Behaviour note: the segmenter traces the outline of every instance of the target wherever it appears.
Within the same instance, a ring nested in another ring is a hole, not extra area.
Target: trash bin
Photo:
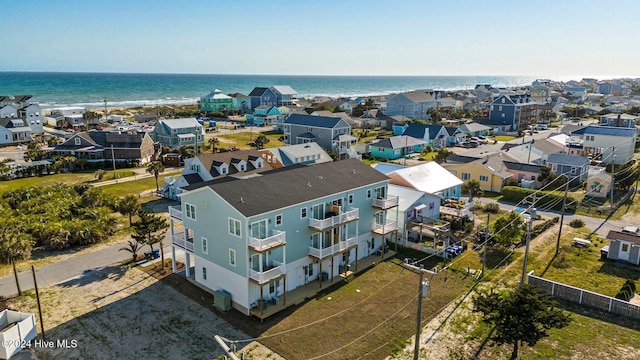
[[[155,249],[151,252],[153,252],[153,259],[156,259],[160,257],[160,251],[159,249]]]
[[[145,252],[144,254],[145,260],[149,261],[152,260],[153,260],[153,253],[151,252]]]

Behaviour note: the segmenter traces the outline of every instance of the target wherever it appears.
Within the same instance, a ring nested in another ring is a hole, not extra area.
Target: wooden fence
[[[533,275],[533,270],[528,275],[528,283],[536,287],[546,293],[552,296],[575,303],[591,307],[615,314],[625,317],[632,318],[640,320],[640,306],[618,299],[600,294],[564,284],[538,277]]]

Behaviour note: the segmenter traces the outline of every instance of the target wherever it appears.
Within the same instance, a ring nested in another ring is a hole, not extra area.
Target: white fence
[[[528,274],[528,283],[534,286],[552,296],[575,303],[591,307],[622,316],[636,319],[640,319],[640,306],[618,299],[600,294],[535,276],[534,276],[533,271]]]

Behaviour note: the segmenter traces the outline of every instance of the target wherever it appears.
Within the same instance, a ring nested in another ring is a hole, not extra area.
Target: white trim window
[[[484,175],[480,175],[479,178],[479,180],[484,182],[488,182],[489,180],[488,176]]]
[[[229,251],[229,265],[234,266],[235,268],[236,264],[236,252],[235,250],[230,248]]]
[[[367,199],[370,199],[372,196],[372,191],[371,189],[367,189],[366,195]]]
[[[348,194],[348,201],[347,199],[348,204],[353,204],[354,202],[354,194]]]
[[[206,267],[202,267],[202,276],[203,280],[207,280],[207,269]]]
[[[283,215],[281,214],[279,214],[275,216],[275,226],[279,226],[283,224]]]
[[[462,172],[461,175],[461,179],[464,180],[470,180],[471,178],[471,174],[469,173]]]
[[[187,203],[185,203],[185,214],[186,218],[196,221],[196,209],[195,205]]]
[[[229,234],[237,237],[241,237],[241,223],[238,219],[228,218],[228,228]]]
[[[201,239],[201,243],[202,251],[204,254],[208,254],[208,242],[207,238],[202,237]]]
[[[300,213],[300,218],[303,219],[307,218],[308,214],[307,216],[307,209],[308,208],[304,207],[299,210],[301,210]]]

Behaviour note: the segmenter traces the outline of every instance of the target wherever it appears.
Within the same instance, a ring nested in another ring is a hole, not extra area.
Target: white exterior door
[[[630,244],[626,242],[621,242],[620,248],[618,256],[620,260],[624,260],[627,261],[629,260],[630,250]]]

